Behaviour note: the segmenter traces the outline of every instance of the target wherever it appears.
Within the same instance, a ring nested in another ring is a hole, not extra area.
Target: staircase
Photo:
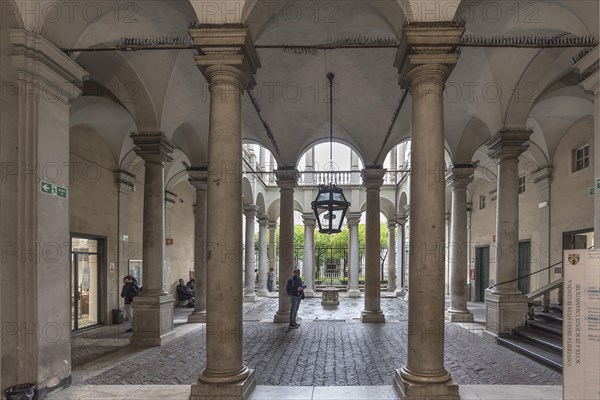
[[[563,366],[562,353],[563,348],[562,341],[563,314],[561,305],[549,305],[549,293],[553,290],[560,288],[562,285],[562,278],[561,278],[527,295],[531,306],[528,320],[526,321],[524,326],[513,330],[511,336],[505,337],[498,337],[497,342],[498,344],[511,349],[556,370],[561,371]],[[533,312],[535,299],[542,296],[544,297],[542,304],[543,312]]]
[[[498,337],[498,344],[511,349],[558,371],[562,371],[562,306],[556,306],[549,307],[549,312],[536,312],[533,316],[533,320],[528,320],[523,328],[514,329],[511,336],[507,337]]]

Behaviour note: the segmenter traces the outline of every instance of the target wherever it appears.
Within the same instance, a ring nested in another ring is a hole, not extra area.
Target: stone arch
[[[264,194],[260,191],[259,191],[256,197],[256,203],[255,203],[258,208],[258,215],[262,215],[266,214],[266,208]]]
[[[172,134],[171,139],[172,143],[186,155],[193,167],[206,165],[208,158],[207,153],[200,137],[196,129],[189,121],[185,121],[178,126]]]
[[[280,210],[280,198],[278,197],[269,203],[267,209],[267,215],[270,221],[275,221],[279,218]],[[293,210],[303,214],[305,211],[302,205],[299,201],[294,198],[294,205]]]
[[[255,204],[255,201],[253,192],[252,185],[247,177],[244,176],[242,179],[242,196],[243,204],[246,205],[250,205]]]

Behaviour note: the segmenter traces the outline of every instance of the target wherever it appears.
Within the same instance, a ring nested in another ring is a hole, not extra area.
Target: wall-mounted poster
[[[563,261],[564,268],[563,309],[563,399],[568,400],[596,400],[600,398],[600,255],[600,249],[591,249],[577,250],[564,250]]]

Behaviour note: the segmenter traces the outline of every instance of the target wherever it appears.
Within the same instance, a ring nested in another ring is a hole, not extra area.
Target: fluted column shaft
[[[411,222],[409,272],[409,324],[416,328],[408,333],[408,352],[407,363],[402,372],[411,380],[425,383],[446,382],[450,377],[443,364],[444,352],[444,313],[445,305],[444,290],[445,207],[444,203],[445,181],[443,98],[444,83],[449,73],[449,69],[443,65],[426,65],[417,67],[410,72],[412,103],[411,169],[410,192]]]
[[[294,169],[284,169],[275,171],[277,178],[277,184],[280,189],[280,233],[279,256],[279,308],[274,317],[274,322],[288,322],[291,305],[287,294],[285,290],[287,280],[292,277],[294,268],[294,218],[293,214],[294,210],[293,205],[294,189],[297,185],[298,171]]]
[[[268,292],[267,289],[267,276],[268,272],[267,267],[267,229],[268,219],[266,215],[262,215],[258,217],[259,227],[259,251],[258,282],[258,288],[257,295],[261,297],[266,297]]]
[[[447,175],[447,179],[452,189],[451,227],[449,244],[450,280],[450,285],[451,305],[447,312],[447,314],[452,321],[469,322],[473,322],[473,316],[467,307],[467,274],[468,266],[467,249],[468,245],[467,240],[467,201],[466,194],[468,184],[471,182],[474,169],[471,164],[463,166],[455,166]]]
[[[366,204],[365,251],[365,307],[362,313],[361,318],[362,322],[384,322],[385,318],[380,306],[380,252],[381,248],[380,243],[380,190],[386,170],[384,169],[375,168],[363,170],[363,183],[366,189]]]
[[[347,220],[349,231],[349,286],[348,297],[359,297],[361,296],[359,288],[359,244],[358,227],[361,216],[361,212],[350,212],[347,216]]]
[[[195,294],[195,305],[193,313],[188,318],[188,322],[206,322],[206,255],[207,233],[207,187],[208,173],[206,169],[191,169],[188,173],[190,177],[190,182],[196,190],[195,223],[194,258]]]
[[[396,221],[388,221],[388,253],[387,257],[388,261],[388,279],[387,292],[394,292],[396,289],[396,237],[395,233],[396,229]]]
[[[245,250],[245,278],[244,301],[247,302],[254,302],[257,300],[255,292],[255,283],[256,279],[255,266],[256,262],[255,257],[255,240],[254,236],[255,226],[255,221],[258,213],[258,209],[255,205],[244,206],[244,214],[246,218]]]
[[[304,230],[304,266],[303,270],[304,282],[306,286],[304,293],[306,297],[314,297],[313,283],[314,275],[314,232],[316,220],[314,214],[310,213],[303,214]]]

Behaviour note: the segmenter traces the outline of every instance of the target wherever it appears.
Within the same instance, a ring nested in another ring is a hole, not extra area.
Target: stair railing
[[[535,304],[534,300],[542,296],[543,296],[542,302],[543,312],[549,312],[550,294],[553,290],[557,289],[561,290],[562,288],[563,278],[561,277],[556,280],[533,291],[527,294],[528,304],[529,309],[528,314],[528,319],[533,320],[534,310]],[[543,269],[524,275],[518,277],[513,279],[489,286],[487,289],[491,289],[497,286],[517,281],[547,270],[562,264],[562,260]]]

